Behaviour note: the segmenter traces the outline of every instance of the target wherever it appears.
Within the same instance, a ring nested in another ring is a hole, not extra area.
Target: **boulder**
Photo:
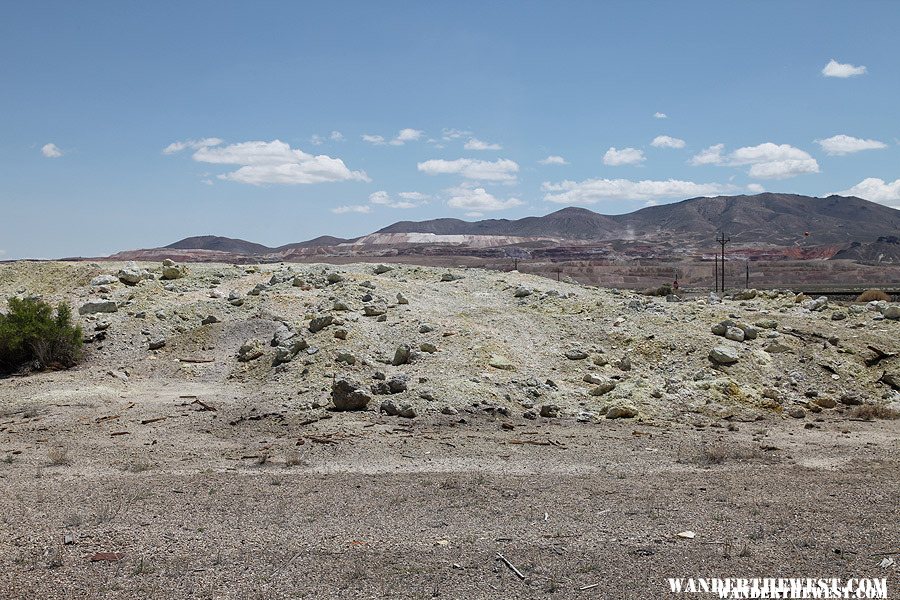
[[[126,266],[119,270],[117,274],[119,281],[128,285],[136,285],[142,280],[148,277],[148,272],[139,268],[135,262],[131,261],[126,264]]]
[[[88,302],[80,306],[78,311],[80,315],[86,315],[100,313],[110,313],[117,312],[118,306],[116,302],[112,301],[98,301],[94,302]]]
[[[391,363],[393,366],[397,366],[409,363],[411,354],[411,347],[407,344],[401,344],[396,348],[394,356]]]
[[[335,409],[339,411],[351,411],[364,410],[372,398],[359,384],[346,377],[339,377],[333,382],[331,394]]]
[[[330,315],[321,315],[323,316],[318,316],[312,319],[309,324],[309,332],[316,333],[329,326],[333,324],[334,318]]]
[[[739,301],[744,301],[753,299],[757,297],[758,293],[756,289],[745,289],[734,294],[732,299]]]
[[[882,313],[884,318],[892,320],[900,320],[900,305],[897,304],[893,304],[886,307]]]
[[[186,276],[188,272],[186,266],[180,265],[169,259],[163,260],[161,279],[170,280],[178,279]]]
[[[532,295],[533,291],[529,288],[521,286],[516,289],[514,293],[514,297],[519,298],[523,298]]]
[[[166,344],[166,338],[156,338],[151,340],[148,346],[150,350],[157,350],[163,348]]]
[[[606,411],[606,419],[631,418],[638,416],[638,412],[634,407],[627,405],[612,406]]]
[[[374,268],[374,272],[376,275],[385,273],[390,271],[393,270],[393,267],[383,264],[379,264]]]
[[[709,360],[715,364],[724,365],[728,365],[736,363],[739,359],[739,351],[736,349],[729,346],[716,346],[710,350],[708,356]]]

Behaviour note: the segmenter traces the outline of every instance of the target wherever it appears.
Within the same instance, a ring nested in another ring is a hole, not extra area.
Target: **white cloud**
[[[859,183],[845,191],[837,192],[838,195],[849,196],[854,196],[900,209],[900,178],[894,181],[889,183],[879,178],[866,178]]]
[[[468,150],[501,150],[502,146],[498,144],[494,143],[490,143],[479,140],[475,138],[471,138],[465,143],[464,148]]]
[[[430,199],[430,196],[426,194],[418,192],[401,192],[397,195],[407,200],[413,201],[424,202]]]
[[[724,144],[718,144],[705,149],[691,159],[690,164],[697,165],[751,166],[748,172],[751,177],[762,179],[783,179],[809,173],[819,173],[819,166],[817,161],[804,151],[787,144],[776,145],[770,141],[759,145],[739,148],[727,156],[723,156]]]
[[[840,134],[821,140],[815,140],[828,155],[844,155],[865,150],[887,148],[886,144],[877,140],[856,138],[851,136]]]
[[[369,203],[377,205],[386,206],[392,208],[402,209],[415,208],[428,196],[414,192],[404,192],[399,194],[403,200],[397,201],[392,198],[386,191],[377,191],[369,195]]]
[[[592,204],[608,200],[628,200],[651,201],[663,199],[682,199],[691,197],[720,195],[734,190],[733,186],[712,183],[699,183],[677,180],[649,180],[635,181],[624,179],[590,179],[579,182],[566,180],[559,183],[542,183],[542,189],[545,193],[544,199],[551,202],[563,204]]]
[[[42,156],[49,158],[57,158],[62,156],[63,152],[53,143],[47,143],[41,148]]]
[[[331,209],[331,212],[337,214],[358,213],[367,214],[371,212],[371,207],[367,205],[343,205]]]
[[[472,136],[472,132],[467,130],[452,129],[444,128],[442,131],[442,136],[443,140],[448,141],[452,141],[460,138]]]
[[[420,130],[409,128],[405,128],[400,130],[394,138],[388,141],[381,135],[364,134],[361,136],[362,140],[374,145],[383,145],[387,144],[396,146],[400,146],[404,145],[408,142],[417,141],[423,137],[424,132]],[[342,135],[338,132],[332,132],[337,134]]]
[[[407,142],[416,141],[422,138],[424,131],[408,128],[406,128],[401,130],[398,134],[390,143],[392,145],[403,145]]]
[[[540,164],[547,165],[566,165],[570,164],[562,157],[557,155],[551,155],[539,161]]]
[[[759,194],[765,192],[765,187],[760,184],[756,183],[752,183],[747,185],[747,190],[754,194]]]
[[[468,215],[472,216],[475,213],[479,213],[504,210],[524,204],[521,200],[514,198],[502,200],[489,193],[483,187],[474,188],[463,186],[458,187],[447,190],[450,196],[447,202],[448,206],[469,211]]]
[[[478,180],[510,182],[515,182],[519,166],[516,162],[506,159],[499,159],[495,161],[486,161],[462,158],[454,160],[435,159],[417,163],[418,170],[430,175],[445,174],[458,174],[467,179]]]
[[[324,143],[324,139],[321,135],[317,134],[313,134],[310,139],[310,143],[314,145],[321,145]]]
[[[868,69],[864,66],[856,66],[848,63],[844,64],[838,62],[834,59],[831,59],[827,65],[821,71],[823,75],[827,77],[848,78],[854,76],[858,76],[866,73]]]
[[[664,113],[660,112],[656,112],[653,116],[657,119],[664,119],[668,118],[668,115]]]
[[[173,154],[188,149],[198,150],[205,147],[221,145],[224,141],[218,138],[210,137],[197,140],[176,141],[166,147],[163,151],[164,154]]]
[[[684,140],[666,135],[661,135],[654,138],[651,144],[653,147],[664,148],[669,148],[680,149],[685,147],[686,143]]]
[[[467,212],[463,215],[467,217],[476,218],[483,217],[485,213],[476,211],[470,211],[472,212]]]
[[[705,149],[690,159],[690,164],[696,166],[713,164],[714,165],[723,164],[724,160],[722,156],[722,152],[724,148],[724,144],[716,144]]]
[[[340,131],[335,130],[330,133],[329,139],[333,141],[337,141],[339,142],[344,140],[345,139],[343,135]]]
[[[817,161],[804,151],[786,144],[777,145],[769,142],[755,146],[739,148],[731,154],[729,164],[735,166],[750,165],[749,175],[754,178],[767,179],[783,179],[809,173],[819,173],[819,167]]]
[[[166,149],[178,147],[169,154],[188,147],[197,149],[192,156],[193,160],[203,163],[240,166],[237,170],[219,175],[219,179],[257,185],[272,183],[281,184],[303,184],[344,181],[371,181],[363,171],[351,171],[342,160],[324,155],[312,155],[297,149],[292,149],[289,144],[276,140],[270,142],[260,141],[244,142],[222,146],[222,141],[214,137],[200,142],[177,142]]]
[[[614,147],[610,147],[604,155],[603,159],[603,163],[610,166],[635,165],[642,163],[646,160],[641,150],[629,147],[619,150]]]

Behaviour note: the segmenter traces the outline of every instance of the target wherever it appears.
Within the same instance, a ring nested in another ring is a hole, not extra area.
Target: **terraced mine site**
[[[71,303],[86,337],[84,361],[69,370],[18,373],[0,382],[0,598],[666,598],[669,577],[876,577],[898,590],[900,499],[900,305],[799,297],[791,291],[739,292],[733,296],[653,297],[509,272],[400,265],[93,263],[16,262],[0,266],[0,298],[33,296]]]

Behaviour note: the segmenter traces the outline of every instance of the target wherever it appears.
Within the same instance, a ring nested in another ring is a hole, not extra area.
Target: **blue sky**
[[[820,195],[846,191],[889,205],[900,206],[900,44],[897,40],[900,2],[335,2],[321,3],[280,2],[6,2],[0,28],[0,258],[106,255],[117,250],[164,245],[189,235],[218,234],[278,245],[322,235],[358,236],[397,221],[451,216],[462,218],[518,218],[576,205],[611,214],[696,196],[773,191]]]

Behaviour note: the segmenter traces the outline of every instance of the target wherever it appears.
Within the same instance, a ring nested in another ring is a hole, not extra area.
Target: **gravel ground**
[[[71,370],[0,379],[0,597],[19,598],[545,598],[665,598],[667,577],[886,577],[892,592],[900,584],[896,567],[879,567],[884,557],[900,556],[898,453],[900,422],[890,417],[900,395],[878,379],[898,368],[897,357],[866,367],[874,348],[896,352],[899,324],[873,311],[832,304],[812,312],[788,294],[745,301],[676,302],[555,282],[516,273],[450,270],[461,279],[441,282],[448,270],[402,266],[375,276],[372,265],[261,266],[258,273],[230,265],[193,265],[184,279],[90,286],[91,279],[122,267],[76,263],[17,263],[0,267],[0,296],[35,294],[80,305],[105,298],[118,302],[117,313],[82,316],[86,334],[107,323],[106,338],[89,343],[85,363]],[[408,376],[408,390],[392,395],[374,394],[366,411],[334,412],[329,397],[334,376],[351,378],[367,389],[377,371]],[[275,367],[269,339],[285,323],[314,347]],[[737,322],[778,321],[753,340],[738,343],[713,334],[709,328],[727,317]],[[219,296],[268,283],[274,274],[276,283],[235,307]],[[388,416],[377,409],[386,398],[415,408],[416,418]],[[716,367],[706,355],[722,344],[737,351],[738,363]],[[237,361],[238,348],[252,338],[263,341],[264,355],[247,362]],[[412,346],[411,363],[390,365],[398,344]],[[310,318],[326,315],[338,320],[315,334],[307,330]],[[632,418],[609,419],[611,408],[633,408]],[[362,316],[365,304],[384,308],[385,318]],[[525,576],[523,580],[495,557],[499,551]],[[607,394],[592,395],[598,381],[616,384]],[[534,415],[550,404],[559,408],[555,418]],[[339,352],[354,355],[354,365],[336,362]],[[162,337],[166,345],[151,352],[148,342]],[[765,350],[775,340],[788,349],[777,353]],[[337,272],[345,279],[329,285],[326,277]],[[566,358],[570,350],[582,351],[586,358]],[[416,351],[425,342],[437,352]]]

